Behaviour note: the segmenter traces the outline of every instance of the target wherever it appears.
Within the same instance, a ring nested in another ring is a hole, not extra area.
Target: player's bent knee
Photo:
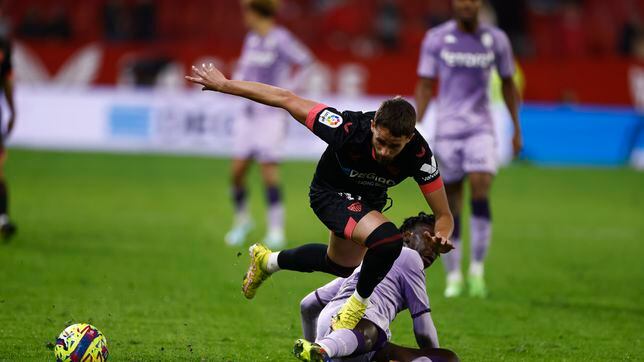
[[[385,250],[393,252],[396,259],[401,252],[403,244],[402,236],[398,228],[391,222],[386,222],[376,228],[367,238],[365,242],[366,247],[371,250]]]

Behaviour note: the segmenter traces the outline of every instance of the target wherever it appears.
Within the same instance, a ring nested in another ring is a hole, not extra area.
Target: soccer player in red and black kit
[[[257,289],[265,279],[278,270],[290,270],[304,272],[320,271],[347,278],[362,261],[362,267],[355,291],[339,311],[332,324],[334,329],[352,329],[364,315],[370,296],[375,288],[386,275],[401,252],[403,242],[400,230],[381,213],[387,201],[387,189],[410,177],[415,179],[436,218],[435,235],[430,238],[444,253],[454,248],[449,240],[453,227],[453,220],[441,178],[432,152],[427,143],[415,129],[416,115],[413,106],[402,98],[396,98],[385,101],[376,112],[340,112],[331,107],[299,97],[288,90],[260,83],[226,79],[221,72],[211,65],[204,64],[199,68],[193,67],[193,75],[185,77],[188,81],[203,85],[203,89],[239,96],[267,105],[284,109],[329,145],[319,161],[310,189],[310,204],[316,215],[331,231],[329,244],[310,244],[279,252],[272,252],[260,243],[250,247],[251,263],[243,282],[242,291],[247,298],[253,298]]]
[[[15,232],[16,228],[14,224],[10,222],[8,214],[8,192],[4,172],[4,167],[7,157],[7,152],[5,148],[5,142],[8,137],[14,128],[16,115],[13,91],[13,79],[11,53],[11,45],[9,41],[5,39],[0,39],[0,81],[10,113],[6,131],[3,131],[1,126],[2,114],[0,111],[0,234],[4,240],[8,240]]]

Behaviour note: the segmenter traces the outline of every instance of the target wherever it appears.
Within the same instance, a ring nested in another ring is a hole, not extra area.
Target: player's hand
[[[438,253],[444,254],[454,249],[452,242],[448,239],[444,237],[439,234],[432,234],[425,230],[424,236],[429,243],[431,248]]]
[[[192,68],[193,76],[185,76],[185,79],[196,84],[199,84],[203,86],[203,90],[221,91],[223,87],[227,80],[225,76],[211,63],[207,64],[204,63],[199,67],[193,65]]]
[[[521,151],[523,147],[523,143],[522,136],[520,132],[515,132],[512,140],[513,150],[513,154],[516,158],[517,157]]]

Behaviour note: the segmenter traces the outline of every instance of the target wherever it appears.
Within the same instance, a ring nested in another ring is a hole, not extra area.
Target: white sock
[[[448,283],[460,282],[464,279],[460,270],[456,270],[449,273],[448,272],[447,279]]]
[[[469,270],[469,274],[473,276],[483,276],[484,272],[484,266],[483,262],[470,261],[470,265]]]
[[[0,217],[0,226],[3,225],[7,224],[9,221],[8,215],[6,214],[1,214]]]
[[[357,289],[355,292],[354,290],[353,297],[356,299],[360,302],[365,305],[367,305],[369,301],[369,298],[364,298],[358,294]]]
[[[280,270],[281,270],[278,263],[278,256],[280,252],[274,252],[269,255],[267,263],[267,271],[272,274]]]

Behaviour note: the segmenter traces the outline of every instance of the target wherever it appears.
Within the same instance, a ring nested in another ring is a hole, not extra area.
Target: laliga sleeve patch
[[[335,113],[328,110],[324,110],[320,115],[318,119],[319,122],[331,128],[337,128],[342,125],[343,121],[343,118],[339,115]]]

